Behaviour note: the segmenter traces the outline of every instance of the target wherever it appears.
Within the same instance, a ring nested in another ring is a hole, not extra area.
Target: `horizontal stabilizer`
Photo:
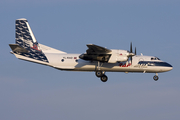
[[[9,44],[9,45],[11,48],[13,52],[22,53],[28,53],[28,50],[22,47],[17,44]]]

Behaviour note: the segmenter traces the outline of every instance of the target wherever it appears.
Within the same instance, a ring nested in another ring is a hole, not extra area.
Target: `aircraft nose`
[[[171,64],[170,70],[174,69],[173,68],[173,66]]]
[[[173,66],[168,63],[166,63],[168,68],[167,67],[167,71],[169,71],[173,69]]]
[[[173,69],[173,67],[169,67],[169,71]]]

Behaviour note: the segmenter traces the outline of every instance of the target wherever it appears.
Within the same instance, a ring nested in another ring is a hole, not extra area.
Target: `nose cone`
[[[173,69],[173,66],[171,64],[171,68],[170,66],[169,71]]]
[[[166,65],[166,71],[169,71],[173,69],[173,66],[168,63],[166,63],[165,67]]]
[[[173,67],[169,67],[168,70],[169,71],[173,69]]]

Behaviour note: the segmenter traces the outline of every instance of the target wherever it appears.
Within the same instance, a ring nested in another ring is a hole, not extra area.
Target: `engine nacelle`
[[[110,52],[111,56],[109,59],[108,63],[113,63],[127,61],[128,60],[129,52],[125,50],[112,50],[111,54]]]

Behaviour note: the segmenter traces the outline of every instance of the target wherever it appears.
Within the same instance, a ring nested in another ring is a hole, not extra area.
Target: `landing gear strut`
[[[153,78],[156,82],[159,78],[157,72],[156,74]]]
[[[102,82],[106,82],[108,79],[109,78],[105,75],[105,71],[101,71],[100,68],[100,62],[98,60],[98,67],[97,65],[98,69],[95,73],[95,74],[98,78],[99,76]]]

